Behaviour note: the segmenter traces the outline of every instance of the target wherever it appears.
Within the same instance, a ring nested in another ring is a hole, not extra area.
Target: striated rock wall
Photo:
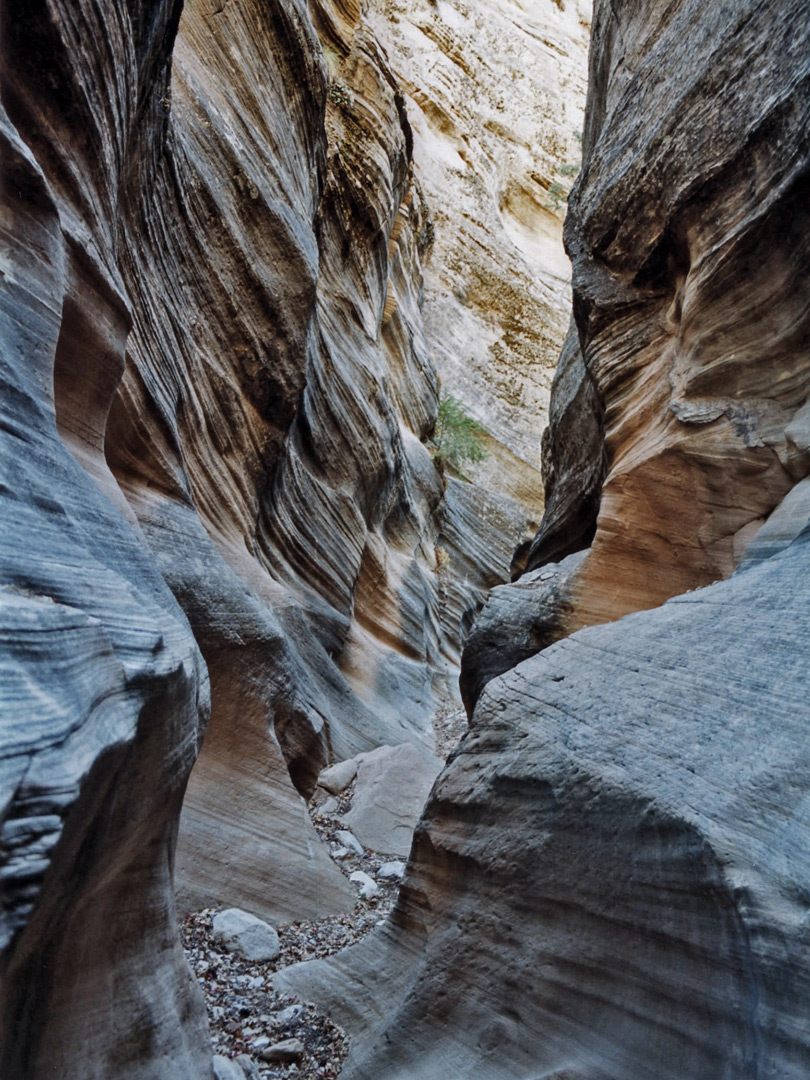
[[[280,920],[350,907],[353,897],[311,829],[304,802],[322,765],[383,743],[410,742],[428,754],[436,706],[453,703],[462,640],[488,588],[509,578],[514,547],[525,537],[526,514],[503,484],[490,489],[440,477],[424,444],[437,417],[438,379],[432,353],[445,334],[440,319],[426,325],[423,265],[433,246],[439,270],[450,234],[415,179],[413,114],[381,42],[389,22],[352,4],[194,0],[183,13],[172,0],[2,2],[2,451],[3,549],[0,564],[4,726],[0,735],[2,880],[2,1073],[11,1077],[202,1077],[210,1074],[200,1000],[177,946],[172,880],[176,857],[183,906],[225,900]],[[563,285],[534,288],[522,267],[519,285],[534,297],[522,316],[511,303],[508,328],[532,372],[543,363],[532,312],[552,313]],[[473,231],[480,241],[498,193],[535,159],[516,143],[503,170],[494,167],[496,126],[473,145],[491,180]],[[462,338],[474,339],[503,270],[483,288]],[[445,57],[456,14],[429,23]],[[474,264],[476,278],[512,252],[502,245]],[[544,188],[555,143],[544,147]],[[522,434],[506,456],[526,454]],[[206,744],[188,780],[207,723]]]
[[[766,519],[809,468],[804,407],[810,386],[807,360],[806,147],[803,140],[803,60],[787,12],[741,8],[727,21],[722,6],[701,18],[701,34],[686,33],[694,9],[683,2],[665,11],[645,10],[619,17],[604,5],[595,16],[583,168],[570,200],[565,240],[573,262],[574,312],[580,348],[569,338],[556,379],[545,458],[547,512],[530,551],[526,569],[533,570],[589,546],[588,556],[565,586],[565,602],[545,630],[545,640],[661,603],[672,596],[729,576]],[[474,658],[462,677],[473,701]],[[483,639],[473,644],[476,656],[489,648]]]
[[[66,1080],[94,1077],[195,1078],[210,1076],[210,1051],[201,995],[181,956],[172,890],[173,852],[184,787],[206,725],[209,694],[207,674],[185,617],[156,568],[104,458],[104,424],[121,370],[133,313],[119,266],[123,205],[146,196],[167,132],[162,100],[169,83],[168,57],[180,10],[175,4],[90,5],[3,3],[0,31],[0,211],[3,242],[0,296],[0,501],[3,539],[0,561],[0,681],[3,716],[0,735],[0,1073],[12,1080],[58,1075]],[[93,41],[109,43],[109,49],[86,48]]]
[[[539,456],[541,436],[547,418],[551,380],[570,311],[570,267],[560,242],[566,195],[582,155],[581,139],[591,12],[591,0],[542,0],[533,4],[451,0],[371,0],[366,18],[385,47],[403,92],[414,141],[414,160],[420,195],[429,214],[432,242],[424,270],[426,341],[446,390],[463,401],[489,432],[487,461],[469,468],[476,481],[520,501],[536,519],[543,507]]]
[[[556,391],[557,426],[550,436],[549,511],[523,579],[493,592],[468,649],[467,694],[476,705],[470,732],[440,778],[416,835],[399,905],[385,929],[334,961],[290,969],[283,984],[331,1003],[356,1037],[344,1075],[354,1080],[455,1077],[588,1080],[804,1078],[810,1061],[810,1040],[803,1016],[810,946],[806,916],[810,862],[806,838],[809,771],[804,745],[809,716],[804,655],[807,633],[808,504],[804,429],[808,388],[808,222],[804,207],[810,160],[810,42],[803,4],[604,3],[596,3],[584,169],[572,201],[566,236],[574,264],[574,308],[580,347],[569,339]]]
[[[436,706],[452,701],[462,639],[488,587],[509,577],[512,550],[523,534],[525,516],[501,496],[441,479],[423,442],[435,422],[439,383],[425,342],[421,268],[425,219],[412,176],[412,129],[384,51],[359,13],[327,4],[308,10],[198,2],[185,12],[175,55],[170,108],[171,151],[161,165],[158,205],[142,205],[124,268],[137,309],[129,360],[108,428],[108,459],[175,594],[188,615],[212,677],[212,716],[208,738],[190,783],[181,825],[178,874],[184,906],[226,900],[275,919],[327,913],[352,905],[352,895],[311,829],[303,801],[323,765],[380,744],[410,741],[431,751]]]

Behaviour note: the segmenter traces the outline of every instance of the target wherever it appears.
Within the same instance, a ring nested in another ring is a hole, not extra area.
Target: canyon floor
[[[374,881],[377,891],[366,897],[358,886],[354,911],[318,919],[305,919],[275,926],[282,950],[276,960],[256,961],[244,959],[222,945],[214,935],[212,924],[218,910],[210,908],[182,913],[181,936],[186,957],[205,996],[214,1054],[239,1066],[247,1080],[332,1080],[340,1074],[351,1040],[318,1004],[300,1000],[297,995],[274,990],[273,974],[299,962],[330,957],[363,939],[389,915],[397,899],[403,866],[397,854],[363,849],[362,855],[345,847],[339,835],[346,827],[341,817],[351,809],[355,787],[355,780],[345,791],[325,802],[323,789],[319,789],[308,805],[312,823],[345,877],[361,872]],[[464,711],[447,708],[437,712],[434,724],[437,751],[445,760],[467,729]],[[287,1062],[267,1062],[263,1056],[295,1039],[291,1054],[296,1058]]]

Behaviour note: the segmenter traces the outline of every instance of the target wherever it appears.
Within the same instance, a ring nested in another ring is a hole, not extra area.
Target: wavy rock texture
[[[158,572],[104,460],[104,430],[110,401],[122,369],[131,311],[118,267],[122,204],[145,197],[166,130],[161,98],[167,89],[169,49],[179,13],[173,4],[112,6],[4,3],[2,10],[0,81],[2,236],[0,443],[2,520],[0,659],[3,721],[0,730],[0,881],[0,1073],[11,1080],[96,1077],[195,1078],[210,1076],[210,1049],[201,994],[181,955],[170,879],[180,802],[208,714],[208,679],[188,623]],[[85,48],[87,41],[109,42],[110,51]]]
[[[435,422],[438,385],[423,330],[421,261],[425,220],[411,171],[412,136],[403,101],[380,45],[357,10],[324,4],[310,12],[303,6],[219,5],[201,0],[185,12],[175,56],[170,121],[171,150],[157,173],[155,204],[143,206],[124,258],[124,273],[136,308],[127,369],[109,421],[108,459],[174,592],[187,613],[212,676],[212,715],[209,733],[183,807],[177,874],[184,906],[227,901],[276,920],[328,913],[352,906],[353,896],[312,830],[303,803],[323,765],[384,743],[412,742],[429,754],[433,747],[432,719],[439,704],[452,700],[462,638],[490,585],[509,578],[512,550],[523,534],[526,514],[507,499],[458,482],[443,483],[422,442]]]
[[[552,1077],[569,1080],[722,1080],[804,1078],[810,1053],[804,1003],[808,992],[810,864],[806,839],[810,762],[804,749],[808,710],[802,657],[808,626],[807,532],[787,549],[729,580],[608,626],[590,628],[556,644],[488,685],[476,710],[473,729],[441,778],[417,832],[400,904],[386,930],[329,962],[289,969],[283,986],[328,1000],[354,1033],[354,1049],[343,1075],[349,1078]]]
[[[550,385],[570,311],[570,267],[560,243],[566,192],[580,160],[587,55],[591,14],[591,0],[543,0],[530,4],[487,0],[371,0],[366,18],[386,48],[403,93],[413,133],[416,173],[434,237],[425,271],[425,337],[446,389],[463,401],[490,432],[488,460],[469,469],[476,481],[521,501],[536,516],[543,506],[539,459],[540,439],[548,411]]]
[[[552,564],[534,573],[538,606],[530,601],[530,581],[494,592],[482,629],[494,637],[491,661],[535,632],[542,651],[501,676],[469,685],[480,697],[469,734],[440,779],[417,832],[399,905],[384,930],[335,961],[290,969],[284,986],[331,1001],[356,1038],[345,1073],[352,1080],[459,1077],[589,1080],[771,1080],[807,1077],[810,1043],[804,1012],[810,956],[805,731],[810,720],[803,656],[808,627],[807,573],[810,537],[805,426],[808,370],[807,177],[810,172],[810,45],[803,4],[711,6],[694,3],[616,5],[596,4],[585,169],[575,194],[568,232],[581,352],[572,347],[561,392],[597,453],[578,462],[574,439],[560,440],[551,481],[561,489]],[[601,422],[608,467],[593,546],[582,553],[588,510],[571,497],[576,469],[591,480],[598,472]],[[617,616],[734,571],[733,577],[623,618]],[[616,619],[549,644],[548,631],[562,635],[585,622]]]
[[[312,832],[303,802],[323,764],[384,743],[411,742],[428,754],[436,705],[452,701],[461,643],[487,588],[510,577],[512,551],[525,534],[526,512],[504,493],[440,478],[423,443],[436,418],[438,381],[424,324],[422,265],[432,235],[413,171],[414,136],[408,108],[372,24],[355,5],[194,1],[179,28],[177,3],[6,3],[2,5],[4,446],[3,659],[11,720],[3,730],[3,1062],[10,1076],[205,1075],[209,1067],[197,995],[179,958],[170,891],[178,810],[211,705],[210,731],[185,800],[178,859],[184,904],[226,900],[277,919],[336,912],[354,898]],[[434,18],[431,31],[444,57],[450,40]]]
[[[807,149],[804,138],[807,104],[804,28],[794,37],[790,11],[740,7],[728,21],[723,7],[700,19],[700,31],[686,33],[696,10],[687,2],[662,10],[651,6],[619,16],[603,4],[595,17],[583,169],[571,197],[565,240],[573,261],[574,308],[581,350],[569,339],[558,371],[546,449],[547,513],[528,556],[530,571],[591,544],[557,620],[557,636],[662,603],[666,598],[729,576],[752,537],[810,466],[803,409],[810,387],[808,363]]]

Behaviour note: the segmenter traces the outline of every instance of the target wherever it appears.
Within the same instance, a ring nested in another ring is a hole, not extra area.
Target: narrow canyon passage
[[[804,0],[741,0],[737,3],[585,0],[0,0],[0,1075],[11,1080],[546,1080],[806,1080],[810,1079],[807,699],[810,350],[810,23]]]

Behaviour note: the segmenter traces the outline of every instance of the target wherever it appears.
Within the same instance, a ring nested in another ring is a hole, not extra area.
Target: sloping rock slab
[[[351,809],[342,819],[366,848],[378,851],[405,856],[409,855],[413,832],[434,782],[444,764],[441,759],[423,754],[408,743],[395,747],[385,746],[358,756],[356,787]]]
[[[803,535],[783,552],[726,582],[675,599],[661,608],[576,634],[488,684],[474,716],[472,730],[441,777],[416,834],[403,892],[387,927],[331,962],[288,970],[283,987],[327,1002],[354,1038],[346,1080],[417,1080],[562,1077],[578,1080],[736,1080],[747,1077],[806,1080],[810,1049],[806,1004],[810,987],[810,777],[808,677],[805,652],[810,628],[810,536]]]

